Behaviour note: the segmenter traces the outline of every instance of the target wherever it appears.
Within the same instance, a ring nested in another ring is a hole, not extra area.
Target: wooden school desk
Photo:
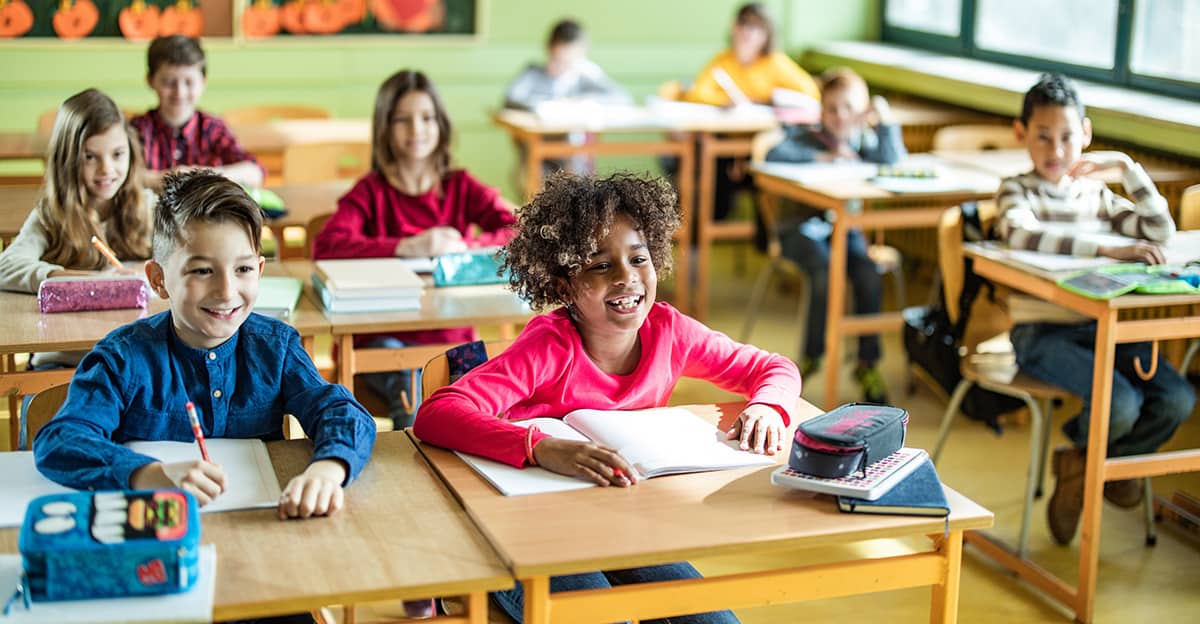
[[[421,368],[432,358],[445,352],[452,344],[416,345],[399,349],[385,348],[355,348],[354,337],[364,334],[388,333],[486,325],[500,325],[505,338],[513,337],[511,324],[524,323],[532,317],[531,309],[504,285],[469,286],[436,288],[430,284],[425,287],[420,309],[403,311],[338,313],[322,311],[338,349],[336,382],[353,389],[353,375],[361,373]],[[322,308],[311,284],[312,262],[297,260],[280,263],[290,274],[305,281],[305,297],[315,308]]]
[[[1097,579],[1104,482],[1200,470],[1200,449],[1195,449],[1107,459],[1107,445],[1115,348],[1117,344],[1200,336],[1200,295],[1127,295],[1107,300],[1093,300],[1058,287],[1054,280],[1063,274],[1048,273],[1015,261],[1000,247],[967,243],[964,253],[974,260],[973,270],[982,277],[1064,307],[1097,320],[1088,447],[1081,527],[1078,585],[1072,586],[1031,561],[1020,559],[982,534],[968,533],[968,539],[997,561],[1071,609],[1078,622],[1092,622]],[[1122,318],[1121,311],[1155,308],[1171,313],[1171,317],[1147,320]]]
[[[951,176],[962,182],[962,189],[906,193],[894,193],[883,190],[868,181],[875,166],[786,165],[765,162],[752,170],[756,186],[768,202],[780,197],[791,199],[806,205],[832,212],[835,216],[830,242],[825,351],[824,359],[829,368],[825,378],[824,408],[828,410],[840,404],[837,392],[843,337],[898,330],[904,323],[900,312],[846,316],[845,311],[847,235],[850,229],[878,230],[935,227],[947,206],[994,197],[1000,178],[971,168],[944,161],[930,155],[913,155],[904,164],[919,167],[938,167],[945,177]],[[918,206],[895,208],[890,206],[900,203],[921,202]],[[850,208],[860,201],[865,210],[851,212]]]
[[[326,182],[285,184],[266,187],[280,196],[288,213],[280,217],[264,219],[264,226],[269,228],[276,242],[276,257],[280,259],[309,258],[313,241],[304,239],[305,248],[298,249],[287,245],[284,230],[291,227],[305,228],[314,217],[334,213],[337,208],[337,200],[351,188],[355,181],[346,179]]]
[[[16,185],[0,185],[0,241],[4,242],[6,246],[16,237],[25,221],[33,210],[40,195],[41,187],[40,183]]]
[[[385,432],[378,435],[372,457],[357,481],[345,490],[345,508],[332,517],[289,521],[278,521],[275,508],[203,514],[203,542],[217,545],[217,569],[213,617],[216,621],[266,617],[313,610],[328,605],[460,595],[468,595],[466,615],[437,621],[449,624],[485,624],[487,620],[487,592],[511,588],[513,580],[490,546],[441,484],[404,432]],[[269,442],[268,447],[281,487],[306,467],[313,451],[310,439]],[[16,553],[18,529],[0,529],[0,552]]]
[[[36,295],[0,291],[0,310],[4,310],[4,321],[0,323],[0,357],[37,352],[86,351],[117,327],[168,309],[167,302],[150,293],[148,308],[45,314],[39,313]],[[69,382],[75,368],[38,371],[0,369],[0,394],[9,397],[9,415],[10,443],[15,447],[19,432],[19,419],[15,417],[21,396],[36,393],[53,386]],[[331,327],[319,307],[302,296],[289,322],[300,334],[305,349],[312,355],[314,335],[329,333]],[[290,276],[280,263],[266,263],[265,276]]]
[[[991,527],[993,514],[946,487],[951,510],[948,527],[942,518],[839,513],[834,498],[773,486],[768,478],[773,467],[759,467],[653,478],[630,488],[598,488],[505,498],[453,453],[421,442],[419,447],[524,586],[526,624],[602,622],[652,618],[727,608],[739,608],[920,586],[933,586],[930,622],[956,621],[963,530]],[[554,594],[549,594],[549,576],[662,564],[718,555],[770,553],[878,539],[929,536],[933,550],[897,556],[759,571],[706,578]],[[696,415],[725,427],[740,413],[741,403],[689,407]],[[797,407],[801,420],[821,413],[802,400]],[[777,456],[778,463],[786,463],[786,453]]]
[[[254,155],[267,170],[269,178],[282,175],[284,150],[291,145],[331,143],[371,145],[371,119],[358,119],[281,119],[263,122],[232,124],[230,128],[241,146]]]
[[[540,188],[544,162],[550,159],[562,159],[577,155],[645,155],[675,157],[679,159],[679,171],[676,185],[681,209],[681,233],[690,232],[694,195],[694,152],[690,137],[665,133],[676,128],[669,122],[640,107],[617,107],[628,112],[624,118],[611,120],[597,119],[581,122],[546,121],[532,112],[508,109],[499,110],[492,115],[493,122],[507,133],[525,152],[525,187],[530,196]],[[691,302],[690,251],[692,242],[689,236],[679,234],[676,238],[675,287],[674,300],[676,307],[687,313]],[[596,141],[574,146],[566,139],[566,135],[573,132],[586,132],[597,136]],[[625,141],[604,141],[604,138],[651,133],[655,138]]]

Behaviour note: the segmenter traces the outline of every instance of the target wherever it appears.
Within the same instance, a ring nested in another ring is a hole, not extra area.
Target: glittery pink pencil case
[[[145,281],[139,277],[127,276],[89,276],[87,277],[58,277],[45,279],[39,286],[38,295],[39,310],[43,313],[48,313],[148,307],[149,290]]]

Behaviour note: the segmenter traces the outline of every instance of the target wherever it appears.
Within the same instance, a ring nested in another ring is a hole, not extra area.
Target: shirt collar
[[[208,360],[223,361],[231,357],[236,351],[241,329],[223,343],[211,349],[202,349],[193,347],[185,343],[176,333],[170,311],[167,315],[167,325],[173,353],[186,360],[201,361]]]
[[[198,109],[181,127],[177,129],[171,126],[162,116],[158,107],[149,112],[155,126],[159,132],[173,136],[180,134],[189,139],[195,136],[198,130],[200,123],[200,113]]]

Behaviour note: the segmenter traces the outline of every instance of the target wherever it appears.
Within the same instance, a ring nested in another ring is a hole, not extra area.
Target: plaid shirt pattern
[[[173,128],[161,117],[157,109],[152,109],[145,114],[134,118],[130,122],[141,142],[147,167],[152,170],[164,170],[183,165],[217,167],[248,161],[254,162],[266,174],[265,170],[255,157],[240,146],[231,131],[220,118],[198,111],[181,127]]]

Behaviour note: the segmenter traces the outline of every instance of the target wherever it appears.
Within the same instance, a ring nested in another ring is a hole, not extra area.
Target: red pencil
[[[211,461],[207,450],[204,437],[194,404],[189,400],[186,404],[186,408],[191,425],[195,440],[199,446],[203,460],[207,462]]]

